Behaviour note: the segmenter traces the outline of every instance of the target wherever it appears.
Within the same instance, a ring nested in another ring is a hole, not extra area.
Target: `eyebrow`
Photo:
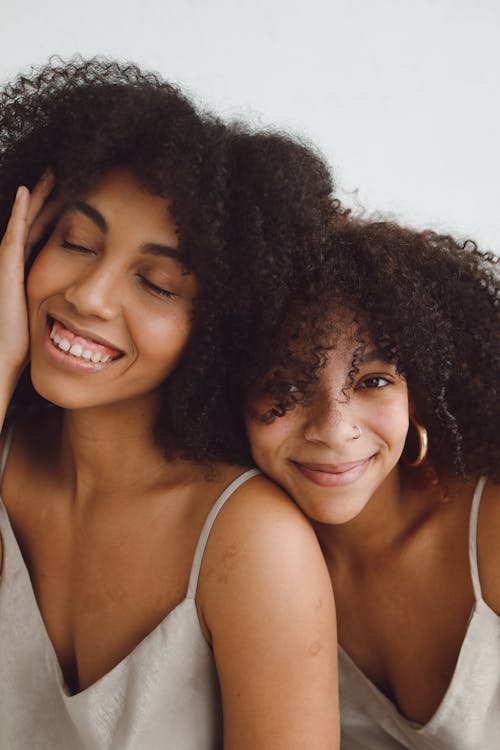
[[[106,234],[109,228],[108,224],[102,214],[96,209],[84,201],[76,201],[67,205],[65,210],[69,212],[74,211],[78,211],[82,213],[94,223],[99,228],[102,233]]]
[[[140,248],[141,253],[164,257],[173,259],[179,264],[185,267],[185,260],[182,253],[177,249],[167,245],[152,243],[144,243]]]
[[[94,223],[104,235],[108,232],[109,226],[105,218],[99,211],[89,204],[83,201],[75,201],[66,206],[66,211],[77,211],[82,213]],[[173,259],[179,264],[185,267],[185,260],[182,253],[177,249],[170,246],[157,243],[145,243],[139,247],[141,253]]]

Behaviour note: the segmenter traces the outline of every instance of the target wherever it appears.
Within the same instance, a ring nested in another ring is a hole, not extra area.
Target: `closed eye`
[[[73,243],[72,243],[65,240],[61,242],[61,247],[68,249],[72,251],[87,254],[94,254],[95,251],[87,247]]]
[[[137,278],[142,286],[153,293],[166,298],[171,298],[177,295],[176,294],[153,283],[143,276],[137,273]]]

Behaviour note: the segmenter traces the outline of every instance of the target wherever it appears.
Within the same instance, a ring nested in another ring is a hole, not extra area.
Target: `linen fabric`
[[[469,527],[469,561],[475,599],[468,626],[451,681],[441,702],[431,719],[424,726],[410,721],[400,714],[394,704],[361,672],[343,649],[339,646],[340,713],[341,719],[341,750],[498,750],[500,746],[500,617],[483,601],[477,563],[477,524],[480,502],[486,478],[482,476],[477,483],[472,502]]]
[[[119,663],[98,681],[79,693],[71,695],[66,688],[58,661],[44,625],[34,594],[29,574],[3,504],[0,498],[0,531],[3,543],[3,565],[0,583],[0,750],[174,750],[215,750],[221,746],[221,704],[213,654],[201,631],[195,601],[198,577],[206,543],[217,514],[236,489],[259,472],[253,469],[243,473],[230,484],[214,504],[205,522],[196,548],[186,598]],[[8,435],[0,464],[0,481],[6,463],[11,440]]]

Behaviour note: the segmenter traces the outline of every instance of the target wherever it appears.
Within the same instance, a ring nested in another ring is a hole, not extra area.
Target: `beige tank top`
[[[212,651],[201,632],[195,602],[197,583],[205,546],[213,524],[220,509],[237,488],[259,472],[253,469],[237,477],[218,498],[205,521],[195,553],[186,598],[126,657],[101,679],[78,694],[71,695],[65,687],[61,671],[38,608],[29,575],[3,504],[0,499],[0,531],[3,541],[3,567],[0,582],[0,750],[192,750],[214,750],[221,746],[221,710],[218,684]],[[6,463],[10,444],[9,435],[0,464],[0,480]]]
[[[477,521],[482,492],[486,481],[483,476],[476,486],[471,509],[469,531],[469,550],[470,568],[475,597],[475,602],[453,676],[444,697],[431,719],[423,726],[405,719],[389,699],[361,672],[343,649],[339,646],[340,713],[341,717],[341,750],[469,750],[500,750],[500,617],[483,601],[477,563]]]

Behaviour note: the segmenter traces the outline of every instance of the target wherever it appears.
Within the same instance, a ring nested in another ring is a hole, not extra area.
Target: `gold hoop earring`
[[[410,414],[410,424],[415,428],[418,439],[418,453],[415,459],[409,459],[402,455],[403,462],[408,466],[412,468],[416,468],[422,465],[427,457],[428,447],[428,434],[426,428],[422,425]]]

